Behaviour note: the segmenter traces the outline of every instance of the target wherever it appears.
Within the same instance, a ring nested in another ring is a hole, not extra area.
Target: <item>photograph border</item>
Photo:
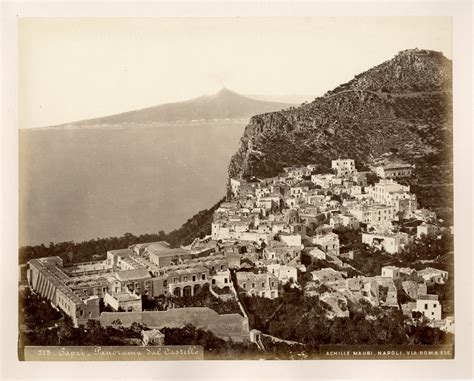
[[[143,379],[147,378],[182,379],[212,379],[219,378],[242,379],[335,379],[360,378],[367,379],[382,378],[472,378],[472,184],[472,76],[472,3],[459,1],[446,1],[434,3],[426,1],[381,2],[270,2],[266,3],[232,2],[192,2],[182,3],[158,2],[140,3],[109,1],[94,4],[83,2],[50,2],[34,3],[4,2],[2,6],[2,160],[1,188],[2,194],[1,278],[3,311],[2,318],[2,370],[4,379],[46,379],[63,378],[66,373],[68,378],[109,379]],[[17,352],[18,330],[18,301],[16,295],[19,274],[17,265],[18,239],[18,70],[17,21],[19,17],[192,17],[197,16],[216,17],[229,16],[248,17],[275,16],[451,16],[453,21],[454,178],[455,283],[456,353],[454,360],[374,360],[302,361],[246,361],[142,362],[104,362],[84,365],[79,362],[19,362]]]

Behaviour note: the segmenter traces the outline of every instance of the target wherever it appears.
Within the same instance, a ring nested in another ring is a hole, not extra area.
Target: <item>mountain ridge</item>
[[[326,169],[330,168],[330,160],[341,156],[354,158],[360,165],[367,166],[374,158],[395,153],[398,159],[410,162],[417,166],[415,178],[412,185],[421,188],[438,183],[452,184],[452,62],[439,52],[416,49],[400,51],[395,57],[356,76],[350,81],[337,87],[311,102],[297,107],[291,107],[287,110],[262,114],[253,116],[246,127],[237,151],[231,159],[228,171],[229,177],[270,177],[280,173],[285,166],[315,163]],[[440,207],[442,202],[422,196],[426,207]],[[444,188],[441,196],[452,197]],[[421,193],[433,191],[433,187],[428,187]]]
[[[86,119],[42,128],[78,127],[94,125],[117,125],[137,123],[147,124],[154,123],[166,123],[200,121],[226,119],[239,119],[248,118],[258,113],[275,111],[293,106],[294,104],[289,103],[265,101],[253,99],[239,94],[226,88],[223,88],[215,94],[209,95],[204,95],[183,101],[167,103],[111,115]]]

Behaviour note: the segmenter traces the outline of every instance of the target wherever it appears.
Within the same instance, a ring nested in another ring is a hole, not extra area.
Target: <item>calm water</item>
[[[171,230],[178,227],[199,210],[208,208],[224,195],[228,164],[231,156],[236,151],[245,123],[214,125],[158,127],[127,127],[120,129],[105,129],[20,131],[20,244],[34,244],[73,240],[78,241],[88,239],[122,235],[126,232],[139,234]]]

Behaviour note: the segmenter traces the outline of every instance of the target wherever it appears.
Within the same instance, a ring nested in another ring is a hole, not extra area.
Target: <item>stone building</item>
[[[400,164],[390,164],[379,166],[375,168],[375,172],[379,177],[383,179],[390,178],[396,178],[411,177],[413,168],[410,164],[398,163]]]
[[[336,173],[338,177],[347,176],[345,175],[350,175],[356,172],[355,165],[355,163],[353,159],[339,159],[335,160],[332,160],[331,167]]]
[[[441,305],[438,299],[438,295],[419,295],[416,301],[416,307],[414,311],[421,312],[427,319],[432,320],[441,320]]]
[[[98,318],[99,314],[99,297],[96,295],[88,295],[84,292],[72,289],[66,284],[71,278],[62,270],[63,266],[62,258],[56,257],[46,257],[28,261],[27,278],[29,287],[41,296],[49,300],[53,306],[60,309],[71,318],[75,326],[86,323],[88,319]]]
[[[272,274],[264,273],[256,274],[252,272],[237,272],[236,275],[238,288],[238,292],[245,294],[248,296],[258,296],[273,299],[278,297],[278,278]]]

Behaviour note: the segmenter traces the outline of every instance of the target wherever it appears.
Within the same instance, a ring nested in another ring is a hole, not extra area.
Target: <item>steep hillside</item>
[[[395,152],[397,157],[416,165],[416,177],[410,181],[421,195],[420,199],[423,206],[440,208],[450,204],[452,188],[452,96],[451,89],[452,63],[440,53],[415,49],[400,52],[396,57],[357,76],[351,81],[338,87],[310,103],[284,111],[262,114],[252,117],[241,139],[238,150],[231,160],[229,167],[229,176],[272,176],[281,171],[284,166],[319,162],[324,167],[330,166],[330,159],[341,157],[355,158],[359,165],[369,164],[373,158]]]
[[[185,122],[203,120],[226,119],[234,119],[247,118],[258,113],[262,113],[280,110],[292,106],[292,104],[257,100],[236,93],[223,87],[217,94],[203,96],[182,102],[170,103],[108,116],[70,123],[65,126],[72,127],[98,125],[117,125],[129,123],[142,123],[140,124],[152,123]]]

